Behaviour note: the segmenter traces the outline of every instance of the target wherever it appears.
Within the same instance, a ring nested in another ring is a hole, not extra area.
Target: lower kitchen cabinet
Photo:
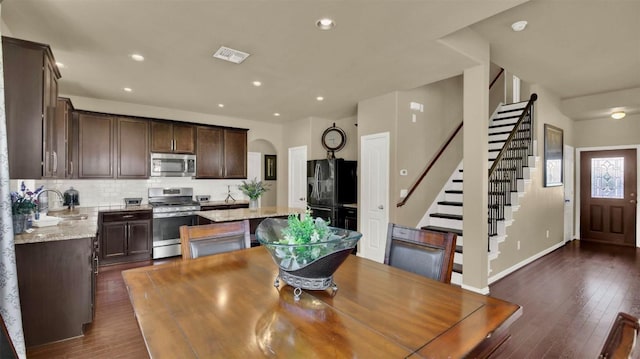
[[[83,325],[92,322],[95,299],[96,260],[95,253],[95,237],[23,244],[16,245],[16,261],[23,327],[26,346],[30,347],[83,335]]]
[[[152,214],[151,210],[142,210],[140,211],[104,212],[100,212],[99,217],[100,259],[100,264],[109,264],[129,262],[145,260],[150,260],[152,255]]]

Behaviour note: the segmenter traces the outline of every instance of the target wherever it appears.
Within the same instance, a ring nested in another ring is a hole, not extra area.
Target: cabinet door
[[[171,123],[166,121],[151,121],[151,152],[167,153],[171,153],[173,149],[173,127]]]
[[[117,178],[149,178],[150,159],[149,152],[149,124],[148,120],[140,119],[122,118],[118,118],[117,135],[118,142],[117,153],[118,170],[117,171]]]
[[[57,130],[55,114],[57,103],[57,81],[54,74],[55,72],[53,64],[45,58],[43,69],[43,97],[42,101],[43,115],[43,143],[44,151],[42,155],[44,167],[43,172],[43,177],[54,178],[58,176]]]
[[[225,129],[224,132],[224,178],[247,178],[247,133],[245,130]]]
[[[32,179],[41,179],[43,172],[43,107],[43,51],[37,48],[24,46],[22,41],[3,37],[2,42],[3,52],[4,85],[9,165],[9,178]]]
[[[151,224],[147,219],[143,221],[134,221],[128,222],[128,226],[127,235],[128,239],[127,250],[128,255],[148,253],[150,254],[152,249]]]
[[[195,152],[195,143],[196,139],[195,126],[188,124],[181,124],[173,123],[173,137],[174,143],[173,152],[177,153],[194,154]]]
[[[197,126],[197,148],[196,155],[197,159],[196,170],[196,178],[223,178],[223,147],[223,129],[214,127]]]
[[[102,224],[101,243],[100,247],[102,258],[107,259],[126,256],[127,222],[114,222],[112,223],[106,223]]]
[[[79,142],[79,159],[78,178],[114,178],[113,166],[114,160],[114,117],[96,114],[80,113],[78,120]]]
[[[69,142],[69,128],[71,125],[71,103],[69,99],[65,98],[57,98],[56,103],[57,101],[54,124],[55,134],[54,132],[56,147],[55,145],[56,160],[56,172],[55,176],[59,178],[68,178],[71,174],[70,166],[69,165],[71,161],[70,159]]]

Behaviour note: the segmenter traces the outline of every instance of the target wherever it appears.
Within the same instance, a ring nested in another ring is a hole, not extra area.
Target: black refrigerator
[[[330,226],[345,227],[338,215],[338,211],[344,204],[357,203],[357,161],[347,161],[343,159],[323,159],[321,160],[313,160],[307,161],[307,201],[312,217],[320,217],[330,221]]]

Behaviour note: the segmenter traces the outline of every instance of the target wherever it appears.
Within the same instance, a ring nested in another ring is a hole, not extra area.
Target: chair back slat
[[[626,313],[620,312],[617,316],[611,329],[601,351],[599,358],[606,359],[626,359],[630,357],[633,351],[640,328],[640,324],[638,318]]]

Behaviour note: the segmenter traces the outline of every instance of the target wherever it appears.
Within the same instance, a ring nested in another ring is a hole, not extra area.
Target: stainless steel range
[[[153,258],[155,259],[181,255],[179,227],[185,225],[197,225],[197,216],[195,212],[200,210],[200,206],[198,202],[193,200],[193,188],[149,188],[148,193],[149,203],[153,208]]]

